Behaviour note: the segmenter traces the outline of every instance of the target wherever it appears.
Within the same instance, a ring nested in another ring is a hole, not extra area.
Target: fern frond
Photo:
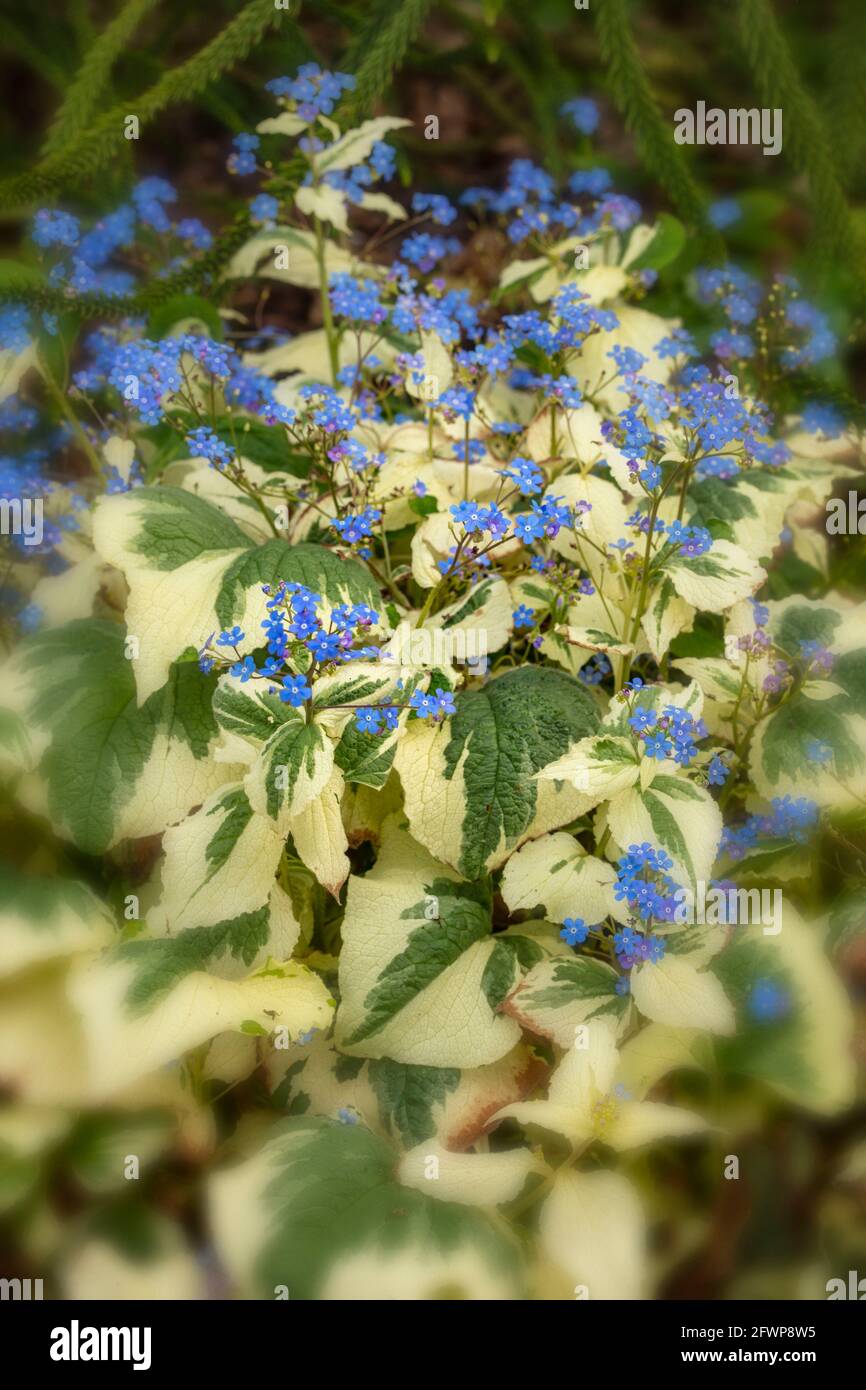
[[[51,55],[47,53],[6,17],[0,17],[0,48],[8,55],[14,55],[40,75],[49,84],[62,90],[67,80],[67,74]]]
[[[701,225],[705,223],[704,198],[684,159],[680,147],[674,142],[672,129],[661,114],[640,59],[625,0],[596,0],[593,9],[597,36],[611,91],[628,128],[634,135],[638,149],[648,169],[666,189],[675,205],[688,221]]]
[[[73,142],[86,127],[96,111],[114,65],[148,11],[153,8],[158,0],[128,0],[118,14],[98,37],[87,53],[54,119],[43,146],[43,157],[56,153]]]
[[[243,10],[209,43],[191,58],[166,74],[145,93],[116,105],[99,117],[69,145],[51,154],[33,171],[5,181],[0,187],[0,203],[16,205],[86,179],[109,162],[124,138],[124,121],[127,115],[136,114],[142,127],[173,104],[189,100],[248,54],[275,23],[292,24],[284,11],[276,9],[272,0],[250,0]]]
[[[376,33],[371,33],[371,26],[364,26],[365,45],[356,74],[356,85],[351,97],[349,111],[350,119],[357,120],[369,115],[377,99],[388,87],[394,72],[402,63],[409,45],[420,29],[432,0],[389,0],[388,4],[377,11]]]
[[[761,99],[767,107],[783,109],[784,137],[796,167],[809,179],[816,230],[822,253],[828,256],[834,251],[851,254],[856,251],[858,240],[845,195],[836,168],[834,153],[816,104],[800,78],[789,46],[768,0],[739,0],[739,19],[742,44],[750,63]]]
[[[843,187],[849,186],[866,150],[866,73],[863,56],[866,51],[866,8],[861,0],[841,0],[839,21],[830,39],[824,113],[826,130],[831,134],[836,164]]]

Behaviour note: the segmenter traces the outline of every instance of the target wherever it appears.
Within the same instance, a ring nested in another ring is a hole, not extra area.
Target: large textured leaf
[[[401,1186],[395,1179],[393,1150],[381,1139],[360,1126],[312,1118],[286,1120],[253,1157],[211,1179],[211,1218],[217,1252],[240,1292],[252,1297],[273,1298],[282,1287],[291,1299],[413,1300],[439,1298],[506,1299],[520,1296],[519,1266],[513,1245],[483,1215],[460,1205],[437,1201],[414,1187]]]
[[[7,868],[0,873],[0,977],[12,976],[21,971],[82,952],[97,950],[112,941],[115,925],[110,911],[85,884],[74,881],[19,876]]]
[[[603,961],[571,954],[538,963],[505,1001],[503,1011],[531,1032],[546,1038],[565,1048],[574,1047],[578,1029],[594,1018],[609,1016],[619,1023],[625,1023],[629,1012],[628,997],[616,993],[617,972]]]
[[[540,1212],[540,1247],[562,1274],[572,1292],[580,1289],[580,1297],[592,1300],[637,1300],[647,1297],[649,1282],[646,1223],[638,1195],[627,1179],[618,1173],[602,1170],[588,1173],[563,1172]]]
[[[108,1098],[222,1032],[239,1031],[250,1022],[266,1033],[284,1027],[293,1037],[313,1027],[327,1027],[333,1004],[321,979],[294,961],[266,974],[240,979],[225,979],[190,966],[189,960],[173,941],[134,940],[109,957],[76,967],[69,983],[70,996],[81,1017],[85,1035],[87,1064],[93,1096]],[[181,939],[194,942],[198,932],[186,932]]]
[[[295,816],[304,811],[323,791],[335,766],[332,742],[317,725],[298,719],[285,722],[264,745],[248,779],[248,786],[251,804],[256,812],[276,820],[282,815]]]
[[[735,1031],[734,1010],[717,977],[708,969],[700,969],[688,957],[668,954],[659,964],[640,964],[634,969],[631,982],[631,992],[636,1006],[645,1017],[656,1023],[676,1028],[699,1028],[707,1032],[729,1035]]]
[[[717,540],[710,551],[703,555],[692,557],[677,556],[666,564],[665,571],[678,595],[694,608],[702,611],[719,612],[752,595],[766,579],[766,572],[739,547],[729,541]]]
[[[805,922],[790,903],[784,900],[781,927],[777,935],[764,936],[760,926],[736,926],[729,946],[715,958],[711,968],[735,1006],[738,1025],[734,1037],[715,1043],[720,1065],[724,1070],[762,1081],[795,1103],[823,1114],[837,1114],[853,1102],[856,1080],[853,1046],[854,1019],[847,991],[825,955],[819,925]],[[761,1002],[770,997],[772,1008]]]
[[[234,784],[216,793],[199,810],[165,833],[161,900],[147,916],[151,932],[169,938],[180,956],[201,966],[224,957],[219,973],[235,974],[271,956],[281,960],[290,956],[301,931],[287,896],[276,884],[275,877],[285,846],[285,831],[253,812],[243,787]]]
[[[611,865],[585,852],[579,842],[566,832],[557,832],[528,842],[509,859],[502,876],[501,893],[511,913],[543,906],[548,920],[560,923],[568,917],[581,918],[590,925],[595,925],[609,915],[620,916],[622,909],[612,891],[617,876]]]
[[[707,790],[690,782],[686,778],[662,772],[655,775],[651,784],[644,789],[633,788],[619,794],[611,801],[608,812],[608,823],[615,840],[621,847],[648,842],[658,849],[665,850],[674,861],[674,875],[683,885],[694,885],[697,881],[710,879],[722,832],[722,816],[717,804]]]
[[[608,734],[603,734],[581,740],[563,756],[542,770],[539,775],[541,780],[561,780],[569,782],[587,798],[587,806],[592,806],[633,785],[638,780],[640,767],[637,746],[633,738]]]
[[[493,1153],[463,1154],[455,1153],[427,1140],[406,1154],[398,1166],[398,1176],[401,1182],[441,1201],[458,1203],[476,1207],[489,1207],[512,1201],[519,1195],[533,1166],[532,1154],[525,1148]],[[435,1171],[435,1179],[430,1176]]]
[[[85,619],[36,635],[23,645],[16,659],[24,675],[26,719],[45,742],[38,772],[45,782],[48,810],[58,828],[89,853],[100,853],[123,838],[157,834],[238,772],[236,768],[215,762],[212,756],[219,732],[210,707],[215,681],[202,675],[195,664],[181,663],[171,669],[167,685],[137,707],[133,663],[125,658],[123,630],[115,624],[99,619]]]
[[[518,1025],[493,1011],[499,998],[488,999],[489,972],[497,948],[491,933],[489,888],[484,884],[462,883],[453,872],[437,862],[392,822],[385,828],[382,849],[375,868],[363,877],[353,877],[349,884],[340,963],[340,1003],[335,1041],[341,1050],[359,1055],[438,1067],[472,1067],[490,1063],[505,1055],[519,1041]]]
[[[262,644],[261,624],[267,613],[262,585],[285,579],[307,584],[332,603],[345,601],[378,602],[378,593],[363,568],[354,561],[342,561],[322,547],[306,544],[292,547],[277,539],[254,547],[247,535],[220,509],[179,487],[144,487],[102,499],[94,512],[94,543],[101,558],[123,571],[130,589],[126,614],[127,633],[138,640],[139,652],[133,667],[140,701],[164,684],[172,661],[190,646],[200,648],[214,632],[237,623],[248,636],[239,648],[246,652]]]
[[[583,687],[565,673],[543,668],[525,667],[495,679],[481,689],[457,696],[457,713],[441,728],[418,722],[409,728],[399,746],[395,761],[404,789],[406,810],[414,836],[436,856],[471,879],[502,863],[524,837],[554,828],[572,819],[587,803],[571,788],[554,783],[536,783],[535,776],[598,726],[595,706]]]
[[[331,1038],[318,1037],[284,1051],[273,1049],[266,1062],[275,1102],[283,1106],[287,1114],[309,1114],[335,1119],[348,1113],[398,1147],[406,1150],[434,1136],[450,1150],[462,1150],[473,1144],[484,1131],[490,1116],[510,1102],[520,1099],[545,1075],[545,1064],[528,1045],[520,1043],[496,1063],[474,1068],[437,1067],[399,1063],[388,1058],[370,1060],[338,1053]]]
[[[412,124],[407,119],[393,117],[378,117],[364,122],[359,126],[346,132],[337,140],[323,149],[316,157],[316,168],[321,173],[335,171],[348,168],[363,162],[376,144],[389,132]]]

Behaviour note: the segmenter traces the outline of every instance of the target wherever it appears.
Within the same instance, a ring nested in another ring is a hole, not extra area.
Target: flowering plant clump
[[[235,1296],[423,1298],[453,1287],[474,1298],[650,1297],[664,1272],[650,1239],[654,1221],[695,1223],[700,1195],[686,1180],[661,1212],[646,1205],[659,1153],[703,1153],[713,1183],[743,1124],[726,1098],[743,1090],[826,1117],[854,1100],[851,1009],[808,902],[821,836],[862,813],[866,791],[864,608],[833,589],[811,597],[773,579],[793,558],[821,573],[827,544],[812,522],[861,456],[858,431],[822,400],[784,412],[775,385],[836,351],[830,324],[789,276],[765,286],[733,265],[703,268],[688,282],[693,326],[653,307],[660,272],[674,273],[685,235],[673,217],[650,221],[600,166],[561,179],[521,157],[500,187],[405,193],[395,176],[403,118],[342,121],[354,78],[310,63],[268,85],[275,114],[233,140],[226,167],[247,198],[247,239],[202,294],[169,299],[149,319],[105,314],[82,333],[28,299],[0,310],[2,496],[41,498],[42,534],[8,537],[0,750],[18,810],[58,849],[32,856],[27,878],[5,883],[3,1075],[44,1174],[77,1153],[96,1200],[124,1187],[117,1154],[138,1154],[145,1179],[182,1157],[198,1176],[185,1220],[154,1215],[153,1286],[203,1297],[200,1240]],[[93,221],[47,206],[28,228],[36,274],[51,288],[120,304],[137,279],[191,263],[213,240],[164,179],[145,176],[122,204]],[[782,920],[682,921],[681,894],[716,884],[782,887]],[[110,1288],[128,1266],[84,1224],[69,1250],[54,1251],[65,1289]],[[274,285],[319,295],[321,326],[293,337],[252,309]],[[492,294],[458,272],[463,239],[487,225],[509,248]],[[564,113],[589,138],[599,119],[592,101],[574,99]],[[56,469],[71,451],[91,472]],[[35,1053],[33,1019],[52,1021]]]

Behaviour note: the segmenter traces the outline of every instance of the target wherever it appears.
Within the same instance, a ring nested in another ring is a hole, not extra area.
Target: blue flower
[[[730,770],[726,764],[718,755],[714,755],[709,764],[707,770],[707,779],[710,786],[721,786],[726,782]]]
[[[807,760],[811,763],[818,765],[823,765],[832,760],[834,753],[832,746],[827,743],[817,739],[812,739],[807,742],[805,751]]]
[[[71,247],[78,243],[80,235],[80,227],[77,219],[71,215],[60,210],[41,209],[35,214],[31,235],[38,246],[45,248],[55,245]]]
[[[440,719],[448,715],[452,715],[456,713],[456,708],[452,692],[437,688],[434,696],[436,703],[434,717]]]
[[[444,195],[419,193],[413,194],[412,205],[412,210],[417,213],[429,212],[434,222],[442,226],[448,226],[454,221],[458,212]]]
[[[531,496],[541,492],[545,480],[539,467],[531,460],[521,457],[514,457],[508,466],[500,470],[502,476],[509,478],[517,483],[521,496]]]
[[[523,543],[528,544],[543,537],[545,533],[544,519],[539,513],[532,512],[518,514],[513,521],[513,527],[515,534]]]
[[[712,225],[719,230],[724,230],[738,222],[742,219],[742,208],[736,199],[728,197],[717,200],[710,204],[707,210],[707,216]]]
[[[243,660],[233,665],[230,669],[230,675],[240,679],[241,683],[247,683],[252,676],[256,674],[256,669],[252,655],[247,655]]]
[[[309,122],[315,121],[319,114],[330,115],[343,93],[354,88],[356,80],[354,76],[339,72],[323,71],[315,61],[300,65],[295,79],[284,77],[272,80],[265,84],[267,90],[279,98],[295,100],[299,117]]]
[[[628,723],[636,732],[642,732],[650,729],[654,727],[658,718],[657,713],[653,709],[641,706],[636,708],[634,714],[629,717]]]
[[[279,204],[277,198],[261,192],[251,200],[249,206],[250,219],[257,225],[268,226],[275,224],[279,210]]]
[[[282,702],[287,703],[296,708],[301,706],[312,694],[305,675],[300,674],[286,677],[282,680],[283,690],[279,692],[279,697]]]
[[[235,176],[244,176],[254,173],[257,167],[256,151],[260,143],[259,135],[243,133],[234,137],[233,142],[234,149],[227,162],[227,170]]]
[[[329,283],[329,295],[333,311],[337,315],[359,325],[363,323],[378,325],[387,317],[387,312],[380,302],[378,285],[373,280],[362,280],[345,273],[331,275]]]
[[[564,920],[562,929],[558,935],[571,946],[582,944],[587,938],[589,929],[583,919],[566,917]]]
[[[307,639],[306,645],[316,659],[323,663],[329,661],[336,660],[340,653],[340,638],[338,633],[327,634],[320,630]]]
[[[236,646],[245,638],[245,633],[236,625],[230,629],[222,631],[216,640],[217,645],[232,646]]]
[[[210,428],[202,426],[190,431],[186,436],[186,442],[191,452],[191,457],[208,459],[213,466],[220,469],[230,464],[234,456],[232,450]]]
[[[379,710],[371,706],[367,706],[355,710],[355,724],[358,730],[365,733],[378,734],[381,729],[381,714]]]
[[[182,240],[187,242],[196,250],[208,250],[213,242],[212,234],[204,224],[197,218],[185,218],[178,222],[175,229],[176,235]]]
[[[760,979],[752,986],[747,999],[747,1011],[753,1019],[762,1023],[778,1021],[791,1011],[792,1001],[790,994],[778,983],[769,979]]]
[[[332,518],[330,524],[340,535],[344,541],[353,544],[373,534],[374,527],[381,520],[382,514],[381,510],[370,507],[365,507],[359,512],[354,514],[350,513],[341,518]]]
[[[599,121],[599,112],[595,101],[589,98],[575,98],[565,103],[560,107],[561,113],[570,117],[576,129],[584,135],[592,135],[598,127]]]
[[[599,685],[612,670],[609,660],[603,653],[596,653],[578,672],[579,680],[588,685]]]
[[[515,629],[530,628],[534,625],[535,617],[535,610],[526,605],[520,604],[513,612],[513,618]]]

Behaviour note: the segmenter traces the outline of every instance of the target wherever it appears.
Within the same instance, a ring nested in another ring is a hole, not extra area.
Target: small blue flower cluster
[[[667,543],[678,546],[680,555],[689,558],[694,558],[707,553],[713,546],[713,537],[709,530],[700,526],[688,526],[676,519],[666,527]]]
[[[782,345],[778,355],[779,365],[788,372],[814,366],[836,351],[837,340],[825,315],[803,298],[799,283],[793,276],[779,275],[774,279],[765,307],[763,287],[759,281],[734,265],[729,264],[721,268],[699,269],[696,277],[699,300],[705,304],[721,306],[728,321],[728,328],[713,335],[710,345],[721,360],[752,358],[756,350],[754,338],[744,330],[759,321],[762,313],[774,314],[778,322],[779,316],[796,337],[794,341]]]
[[[132,246],[139,228],[148,228],[163,236],[171,236],[187,250],[208,250],[214,241],[208,229],[197,218],[185,218],[173,223],[166,206],[177,202],[177,191],[163,178],[149,177],[140,181],[132,191],[129,202],[100,217],[86,232],[77,218],[61,209],[41,209],[36,212],[31,228],[32,239],[43,252],[57,251],[60,255],[49,271],[49,281],[76,293],[98,292],[113,297],[129,294],[135,287],[135,279],[128,269],[111,268],[108,263],[117,252]],[[185,263],[185,257],[175,257],[176,269]]]
[[[799,655],[805,666],[807,675],[812,678],[825,677],[829,675],[835,663],[835,657],[832,651],[817,640],[812,639],[801,641],[799,645]]]
[[[627,926],[614,934],[614,946],[618,963],[623,970],[628,970],[638,964],[648,962],[656,965],[664,958],[666,943],[663,937],[642,934]]]
[[[770,814],[750,814],[741,825],[725,827],[719,852],[734,860],[742,859],[746,853],[767,839],[791,839],[798,843],[805,843],[817,827],[819,819],[819,809],[816,803],[808,799],[785,796],[772,799]]]
[[[418,718],[437,723],[457,712],[453,693],[438,687],[431,693],[416,689],[412,691],[408,703],[401,708],[407,708]],[[355,712],[355,725],[360,731],[378,736],[398,727],[400,706],[393,704],[379,704],[357,708]],[[402,691],[404,682],[398,680],[397,688]]]
[[[541,492],[544,485],[544,476],[537,464],[526,458],[519,456],[514,456],[507,466],[499,470],[503,477],[511,479],[516,483],[521,495],[526,496],[534,496]]]
[[[569,117],[577,130],[581,133],[588,136],[593,134],[598,126],[600,117],[597,104],[590,98],[583,97],[569,100],[561,106],[560,113]]]
[[[368,644],[356,645],[378,621],[378,613],[366,604],[339,605],[332,609],[326,629],[318,612],[323,598],[303,585],[292,581],[282,581],[275,587],[266,584],[261,590],[267,597],[267,617],[262,621],[268,655],[262,666],[257,667],[251,654],[241,659],[237,648],[246,636],[237,625],[208,640],[199,657],[200,668],[207,674],[218,665],[244,684],[252,678],[281,679],[283,688],[278,695],[282,701],[298,708],[311,696],[308,675],[314,666],[321,668],[361,659],[374,660],[380,656],[379,648]],[[297,663],[301,655],[300,648],[306,649],[303,659],[304,672],[284,674],[289,660]],[[231,664],[214,651],[214,647],[228,647],[234,650],[237,661]]]
[[[668,854],[645,843],[630,845],[618,862],[614,895],[617,901],[625,901],[630,911],[646,922],[654,919],[667,922],[673,921],[678,902],[677,895],[681,888],[669,873],[674,863]],[[624,950],[630,943],[630,938],[622,944]]]
[[[578,673],[579,679],[585,684],[593,686],[601,684],[611,673],[612,669],[609,659],[603,653],[595,653],[581,668]]]
[[[687,711],[675,705],[667,705],[659,712],[647,706],[637,706],[628,719],[628,724],[642,742],[644,755],[656,760],[671,759],[681,766],[688,766],[697,755],[696,741],[707,737],[708,731],[702,719],[697,720]]]
[[[579,171],[569,178],[567,195],[563,195],[551,175],[527,159],[516,159],[510,164],[504,189],[496,190],[484,187],[472,187],[463,193],[460,202],[475,211],[485,210],[506,219],[506,232],[512,243],[519,244],[534,236],[558,239],[564,234],[587,238],[606,225],[625,231],[639,220],[642,210],[635,201],[624,196],[609,193],[611,176],[602,168]],[[577,99],[576,103],[568,103],[564,113],[587,127],[597,113],[589,99]],[[586,211],[575,201],[579,198],[591,199],[592,206]]]
[[[449,226],[457,218],[457,211],[445,195],[416,192],[412,197],[412,210],[417,214],[429,214],[435,224],[442,226]]]
[[[93,394],[109,386],[118,393],[124,405],[140,417],[143,423],[153,425],[160,423],[165,414],[164,405],[166,398],[183,391],[185,361],[213,377],[216,382],[229,386],[235,366],[239,364],[236,354],[226,345],[208,337],[191,334],[155,341],[144,338],[121,341],[112,333],[102,332],[91,336],[87,343],[94,361],[72,377],[75,387],[84,394]]]
[[[234,137],[232,144],[234,149],[227,162],[227,171],[236,176],[246,176],[255,172],[258,166],[256,156],[260,143],[260,136],[249,133],[242,133]]]
[[[297,114],[303,120],[312,123],[321,115],[330,116],[343,93],[354,89],[356,79],[350,74],[323,70],[314,61],[300,66],[295,78],[283,77],[271,80],[265,84],[267,90],[284,104],[293,103]]]

